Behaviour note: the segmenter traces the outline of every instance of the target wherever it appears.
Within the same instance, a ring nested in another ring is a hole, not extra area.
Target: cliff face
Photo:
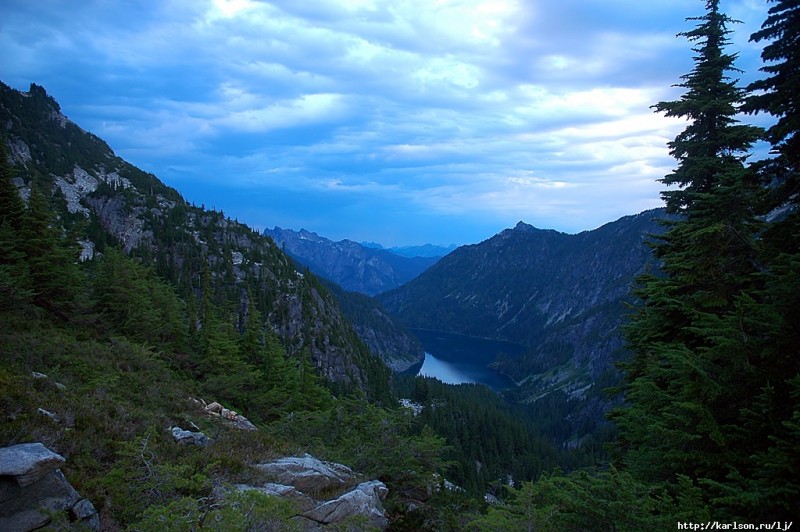
[[[331,381],[370,389],[375,383],[369,381],[387,379],[385,367],[360,341],[334,299],[313,275],[299,274],[288,257],[269,239],[217,212],[189,205],[177,191],[163,184],[156,176],[144,172],[115,155],[105,142],[80,128],[63,115],[57,103],[40,87],[32,85],[29,93],[20,92],[0,83],[0,124],[14,166],[15,180],[23,193],[33,185],[50,196],[52,206],[65,230],[75,233],[81,243],[83,259],[89,259],[108,245],[116,245],[153,267],[183,293],[193,294],[199,291],[203,269],[208,269],[215,293],[221,301],[233,302],[241,317],[253,304],[282,338],[290,355],[307,353],[321,374]]]
[[[367,247],[349,240],[334,242],[315,233],[304,230],[296,231],[277,227],[264,230],[264,234],[270,237],[288,254],[316,274],[337,284],[346,290],[370,295],[374,295],[397,287],[411,280],[437,261],[439,257],[411,257],[401,256],[386,250]]]

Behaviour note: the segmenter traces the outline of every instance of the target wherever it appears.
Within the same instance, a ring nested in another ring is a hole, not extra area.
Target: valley
[[[796,87],[784,81],[797,63],[797,3],[776,0],[754,41],[773,40],[762,49],[765,79],[738,88],[737,52],[727,53],[730,18],[711,0],[693,30],[678,34],[691,41],[695,68],[675,86],[688,89],[680,99],[651,106],[667,118],[686,118],[686,129],[665,146],[647,119],[646,138],[677,159],[668,175],[651,176],[656,165],[636,163],[637,182],[661,181],[663,206],[616,218],[593,229],[571,234],[520,222],[476,243],[451,249],[425,245],[389,249],[352,240],[333,241],[305,229],[258,230],[221,211],[188,201],[181,192],[117,155],[105,141],[70,120],[45,88],[32,82],[27,92],[0,85],[0,529],[117,530],[667,530],[686,522],[792,523],[800,495],[800,358],[800,209]],[[353,130],[324,129],[290,112],[285,119],[325,140],[324,152],[380,174],[390,159],[404,171],[387,188],[328,166],[323,187],[314,189],[300,164],[315,151],[300,151],[282,162],[276,153],[225,154],[214,139],[226,137],[225,120],[205,120],[203,157],[214,157],[223,169],[215,179],[245,182],[249,162],[272,165],[258,176],[283,186],[271,205],[299,206],[313,221],[327,198],[359,218],[360,238],[407,244],[409,226],[425,221],[406,212],[391,226],[374,227],[383,202],[411,201],[416,208],[463,200],[448,216],[467,224],[481,216],[459,191],[466,177],[489,178],[468,162],[470,144],[441,145],[424,136],[384,152]],[[580,162],[597,174],[581,182],[538,174],[524,165],[501,178],[508,193],[555,194],[592,190],[633,165],[613,164],[617,144],[627,156],[640,153],[620,137],[603,146],[603,163]],[[437,183],[437,197],[410,197],[406,185],[434,182],[409,156],[435,156],[448,153],[448,179]],[[267,151],[292,138],[288,122],[252,143]],[[761,112],[773,113],[778,125],[763,127],[738,121]],[[248,90],[226,85],[220,92],[243,105],[253,101]],[[511,205],[487,188],[484,207]],[[270,102],[261,102],[266,118],[284,115]],[[527,155],[535,136],[516,130]],[[768,160],[754,158],[762,141],[771,144]],[[320,101],[310,95],[299,108],[312,111]],[[165,158],[187,148],[168,141]],[[619,202],[610,189],[595,202]],[[563,216],[580,214],[563,201]],[[570,151],[561,141],[556,159]]]

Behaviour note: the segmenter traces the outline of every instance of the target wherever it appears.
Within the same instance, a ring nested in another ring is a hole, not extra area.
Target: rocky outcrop
[[[341,489],[354,482],[356,475],[350,468],[341,464],[322,461],[306,453],[303,457],[284,457],[272,462],[254,465],[254,467],[265,473],[278,483],[292,486],[305,493],[313,494],[332,489]]]
[[[61,519],[68,523],[78,524],[86,530],[100,530],[99,516],[91,502],[81,497],[64,476],[59,468],[65,463],[65,459],[40,443],[26,443],[0,449],[0,531],[27,531],[38,529]]]
[[[358,485],[353,489],[332,500],[325,502],[302,514],[303,518],[325,525],[335,525],[343,522],[353,516],[361,516],[366,518],[368,526],[383,529],[387,527],[388,523],[381,501],[388,495],[388,488],[381,481],[373,480]]]
[[[358,475],[348,467],[337,463],[322,461],[307,454],[301,457],[284,457],[268,463],[254,465],[272,481],[258,486],[240,484],[233,487],[240,491],[257,491],[266,495],[286,498],[295,504],[298,513],[293,519],[302,530],[318,530],[340,525],[352,519],[359,519],[369,528],[385,529],[389,524],[382,503],[388,493],[388,488],[379,480],[371,480],[359,483]]]
[[[233,410],[227,409],[219,403],[215,401],[211,403],[207,403],[202,399],[189,398],[189,402],[202,410],[205,415],[212,417],[220,418],[227,426],[241,430],[254,431],[258,428],[250,422],[246,417]]]
[[[190,431],[179,428],[181,427],[174,426],[169,429],[175,441],[178,443],[186,445],[193,445],[201,447],[207,446],[211,444],[211,439],[206,436],[203,432],[197,431]]]

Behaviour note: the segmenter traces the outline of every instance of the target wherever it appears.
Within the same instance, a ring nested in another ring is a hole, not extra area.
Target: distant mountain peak
[[[270,237],[295,260],[316,274],[334,282],[347,290],[372,295],[394,288],[412,279],[436,262],[441,255],[430,257],[417,256],[409,257],[386,249],[363,245],[347,239],[335,242],[305,229],[297,231],[276,227],[272,229],[265,229],[264,234]]]
[[[517,231],[529,231],[537,229],[533,226],[522,221],[518,221],[513,229]]]

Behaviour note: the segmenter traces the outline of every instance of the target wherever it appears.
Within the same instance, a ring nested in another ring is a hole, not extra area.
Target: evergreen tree
[[[751,387],[754,392],[752,403],[743,410],[742,436],[739,447],[754,458],[753,474],[737,477],[736,489],[726,489],[726,503],[744,508],[750,514],[763,518],[793,519],[796,514],[796,503],[800,498],[800,480],[797,469],[800,458],[800,358],[796,355],[800,341],[800,252],[800,102],[797,97],[800,75],[800,4],[796,1],[775,0],[762,27],[750,39],[754,41],[770,40],[761,53],[766,65],[761,70],[769,76],[750,85],[751,94],[745,108],[750,112],[766,111],[778,120],[767,131],[767,138],[772,145],[772,157],[755,165],[769,192],[761,214],[772,221],[761,237],[763,250],[759,260],[765,267],[763,278],[764,286],[747,300],[743,324],[757,343]]]
[[[736,448],[742,409],[750,403],[751,351],[755,345],[739,326],[744,316],[744,294],[756,288],[759,273],[756,206],[759,191],[744,163],[753,142],[759,138],[760,128],[739,124],[735,117],[745,94],[730,77],[736,56],[725,52],[731,19],[719,11],[719,0],[707,0],[705,16],[693,18],[699,25],[682,35],[695,44],[695,65],[678,86],[687,90],[679,100],[655,104],[656,111],[689,119],[689,125],[668,145],[679,167],[660,181],[673,187],[661,193],[669,213],[681,215],[665,224],[668,228],[661,240],[653,245],[655,255],[662,261],[663,276],[643,275],[637,293],[643,302],[626,330],[626,340],[635,357],[628,365],[625,389],[628,406],[612,414],[620,428],[618,450],[623,452],[619,462],[641,480],[676,484],[682,474],[700,485],[729,482],[732,477],[750,473],[749,457]]]
[[[6,305],[15,306],[31,301],[32,293],[29,288],[28,268],[25,262],[20,232],[25,217],[25,206],[16,187],[12,181],[12,168],[7,155],[4,142],[0,142],[0,293]]]
[[[768,16],[760,30],[751,36],[751,41],[759,42],[769,40],[762,52],[762,58],[766,65],[760,69],[769,76],[751,84],[748,88],[751,92],[744,109],[751,113],[764,111],[777,118],[776,123],[767,129],[767,139],[772,145],[777,158],[765,163],[763,174],[767,183],[773,184],[774,194],[773,206],[789,201],[797,205],[800,192],[800,137],[800,100],[796,97],[800,83],[800,4],[795,0],[770,0],[774,5],[769,9]]]
[[[80,293],[83,277],[77,265],[79,250],[77,243],[66,238],[57,220],[46,199],[34,182],[31,182],[31,192],[20,229],[20,249],[24,254],[29,273],[34,303],[66,319],[70,309],[74,306],[76,293]]]

